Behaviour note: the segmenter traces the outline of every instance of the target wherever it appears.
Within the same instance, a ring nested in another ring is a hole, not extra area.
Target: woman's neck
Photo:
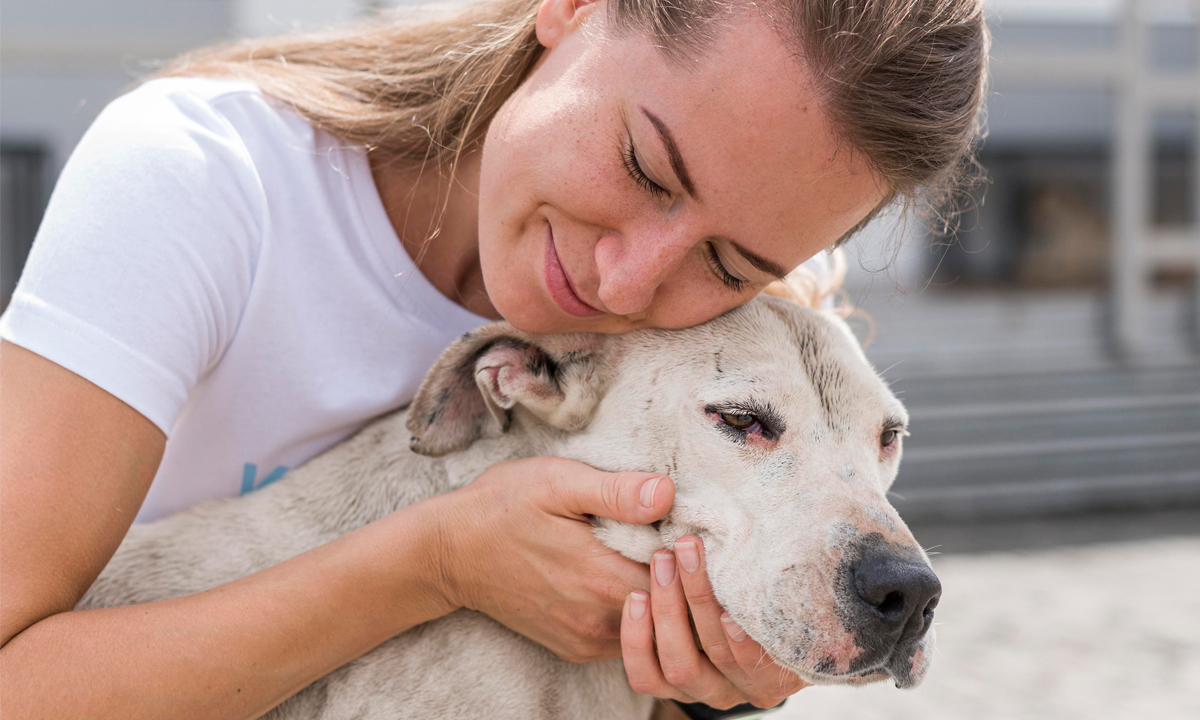
[[[446,297],[474,313],[496,319],[500,317],[488,298],[484,285],[478,249],[478,204],[479,152],[467,154],[460,159],[452,186],[444,172],[428,168],[422,173],[407,169],[376,151],[369,155],[372,174],[387,214],[405,250],[425,277]]]

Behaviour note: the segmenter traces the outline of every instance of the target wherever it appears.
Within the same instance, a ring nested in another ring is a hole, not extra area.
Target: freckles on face
[[[880,202],[882,183],[836,137],[804,68],[765,20],[749,10],[734,15],[705,51],[679,65],[639,34],[617,36],[604,25],[604,13],[592,14],[586,32],[574,32],[545,54],[529,78],[505,104],[490,125],[483,152],[480,182],[479,258],[490,300],[504,318],[525,331],[545,333],[576,331],[623,332],[638,327],[680,328],[703,322],[749,300],[774,277],[759,260],[786,272],[837,240]],[[547,265],[547,243],[552,243],[558,263]],[[570,310],[582,307],[598,311],[585,318]]]
[[[609,61],[581,33],[574,33],[555,49],[546,52],[526,83],[505,103],[489,127],[481,164],[479,248],[482,270],[490,299],[505,318],[527,332],[548,333],[592,329],[594,324],[582,324],[558,307],[544,278],[546,243],[553,242],[568,281],[576,286],[580,253],[597,240],[602,226],[583,222],[577,209],[593,205],[616,211],[625,200],[613,190],[619,187],[609,156],[617,146],[613,128],[620,120],[609,89],[595,81]]]

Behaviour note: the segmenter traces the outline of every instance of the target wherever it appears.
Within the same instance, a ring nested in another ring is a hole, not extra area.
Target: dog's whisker
[[[755,670],[758,670],[762,665],[764,661],[768,657],[767,653],[764,648],[760,648],[760,657],[757,662],[755,666]]]

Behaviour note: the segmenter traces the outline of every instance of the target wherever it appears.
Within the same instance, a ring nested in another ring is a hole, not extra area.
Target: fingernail
[[[647,596],[644,592],[635,591],[630,594],[630,617],[634,620],[640,620],[645,616],[647,605]]]
[[[660,477],[656,477],[645,481],[641,487],[639,495],[640,504],[646,508],[654,508],[654,503],[655,491],[659,482],[663,479]]]
[[[728,613],[723,613],[721,617],[722,624],[728,637],[734,642],[741,643],[746,637],[745,631],[730,617]]]
[[[680,565],[684,571],[690,574],[698,570],[700,561],[697,549],[694,542],[687,541],[683,542],[675,542],[674,549]]]
[[[668,586],[673,582],[675,575],[675,564],[674,555],[669,552],[654,554],[654,572],[656,580],[660,586],[664,587]]]

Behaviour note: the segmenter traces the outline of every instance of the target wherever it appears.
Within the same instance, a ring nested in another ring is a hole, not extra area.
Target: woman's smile
[[[602,311],[590,305],[581,299],[570,278],[560,262],[555,244],[552,226],[547,222],[547,238],[544,256],[543,277],[551,297],[561,310],[569,314],[578,317],[590,317],[604,314]]]

